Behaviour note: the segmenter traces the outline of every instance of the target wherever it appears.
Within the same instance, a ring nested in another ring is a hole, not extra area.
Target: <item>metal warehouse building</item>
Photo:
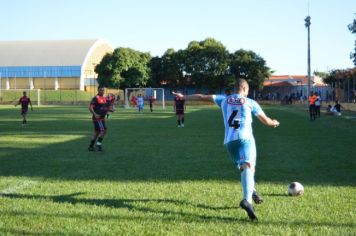
[[[106,40],[99,39],[95,40],[66,40],[44,41],[0,41],[0,89],[49,89],[53,90],[64,89],[75,89],[86,90],[87,87],[95,85],[97,76],[94,71],[94,67],[101,61],[105,54],[113,52],[113,47]]]

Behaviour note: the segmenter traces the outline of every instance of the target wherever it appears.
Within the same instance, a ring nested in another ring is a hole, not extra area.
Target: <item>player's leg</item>
[[[183,113],[181,116],[181,127],[184,127],[184,123],[185,119],[184,112]]]
[[[178,109],[176,112],[176,117],[179,129],[181,126],[180,113],[180,112]]]
[[[252,196],[253,201],[257,204],[259,204],[263,203],[264,200],[263,199],[261,195],[257,192],[256,188],[254,188]]]
[[[314,110],[312,105],[309,105],[309,110],[310,120],[313,120],[313,116]]]
[[[94,128],[94,132],[92,136],[92,138],[90,142],[90,144],[88,148],[88,151],[95,151],[94,145],[96,142],[100,133],[100,130],[99,125],[98,125],[96,120],[93,120]]]
[[[27,121],[26,119],[26,115],[22,112],[22,124],[25,125]]]
[[[240,203],[240,205],[247,213],[250,219],[253,220],[257,219],[256,215],[255,215],[252,203],[252,198],[255,185],[254,175],[255,171],[256,156],[256,152],[255,143],[253,139],[251,140],[241,140],[241,148],[239,149],[240,161],[240,165],[242,170],[241,175],[241,181],[243,189],[243,199]]]
[[[22,123],[24,126],[27,122],[26,116],[27,114],[27,110],[26,109],[22,109],[21,111],[21,115],[23,119],[22,122]]]
[[[98,123],[100,130],[97,141],[96,146],[98,151],[103,151],[102,147],[102,143],[105,135],[106,133],[107,128],[106,127],[105,120],[99,120]]]
[[[226,144],[227,149],[235,165],[241,172],[241,181],[243,189],[243,199],[240,203],[240,207],[242,207],[247,213],[250,219],[253,220],[257,219],[256,215],[255,215],[252,203],[252,196],[254,188],[254,168],[255,162],[253,156],[250,155],[250,144],[249,140],[236,140]]]
[[[317,106],[313,105],[313,120],[317,119],[316,118],[316,107]]]

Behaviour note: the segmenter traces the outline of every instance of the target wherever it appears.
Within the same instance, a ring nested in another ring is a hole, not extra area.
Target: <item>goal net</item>
[[[154,100],[154,103],[153,103],[155,107],[160,107],[165,110],[165,96],[164,89],[162,88],[126,88],[125,91],[125,108],[134,108],[136,105],[135,100],[139,95],[143,96],[144,100],[144,106],[149,105],[149,100],[151,96]]]
[[[18,102],[21,96],[22,97],[23,96],[23,92],[26,91],[26,95],[31,99],[31,103],[34,105],[40,106],[40,99],[41,93],[40,95],[41,90],[39,89],[0,89],[0,104],[14,104]]]

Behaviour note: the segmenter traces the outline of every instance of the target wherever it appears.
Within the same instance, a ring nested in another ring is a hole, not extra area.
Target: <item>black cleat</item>
[[[254,210],[252,204],[251,204],[245,199],[243,199],[240,203],[240,207],[244,209],[247,213],[250,219],[250,220],[255,221],[253,220],[258,220],[254,212]]]
[[[263,203],[263,198],[255,191],[254,190],[252,197],[253,201],[257,204],[259,204]]]
[[[88,151],[95,151],[95,148],[93,147],[88,147]]]
[[[102,152],[103,150],[102,146],[101,145],[99,146],[98,144],[97,149],[97,151]]]

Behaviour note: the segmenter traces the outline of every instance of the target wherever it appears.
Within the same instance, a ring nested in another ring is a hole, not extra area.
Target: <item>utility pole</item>
[[[310,48],[310,29],[311,21],[310,23],[311,18],[312,17],[308,16],[305,19],[305,27],[307,28],[308,36],[308,57],[307,61],[308,65],[308,81],[307,94],[307,98],[310,94],[310,90],[311,76],[311,65]]]

